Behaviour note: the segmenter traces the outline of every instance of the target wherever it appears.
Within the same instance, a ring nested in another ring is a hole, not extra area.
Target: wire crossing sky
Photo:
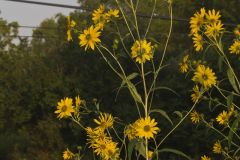
[[[20,29],[20,34],[27,36],[31,36],[32,32],[32,29],[37,28],[40,22],[46,18],[49,18],[53,16],[58,13],[61,13],[67,15],[72,11],[76,9],[84,10],[90,12],[94,9],[87,8],[81,7],[76,1],[78,0],[22,0],[0,0],[0,11],[3,13],[0,13],[0,18],[3,18],[9,21],[9,22],[13,21],[17,21],[19,24]],[[170,17],[163,16],[159,15],[155,15],[153,18],[165,20],[170,20]],[[189,19],[185,18],[173,18],[174,21],[189,22]],[[150,15],[145,15],[139,14],[136,16],[143,18],[150,18]],[[225,22],[225,25],[236,26],[236,24],[226,24]]]
[[[53,7],[40,5],[36,5],[24,3],[20,3],[2,0],[0,0],[0,12],[1,10],[0,18],[6,19],[6,20],[10,22],[12,21],[16,21],[20,24],[18,25],[27,26],[38,26],[44,19],[52,17],[58,13],[61,13],[68,16],[69,12],[74,11],[75,9],[59,7]],[[78,6],[77,0],[33,0],[37,2],[55,3],[59,4],[68,5]],[[31,36],[32,34],[32,28],[22,27],[20,28],[19,29],[20,33],[18,34],[22,35]]]

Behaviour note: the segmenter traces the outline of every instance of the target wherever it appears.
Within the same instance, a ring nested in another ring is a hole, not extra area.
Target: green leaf
[[[218,62],[219,72],[223,71],[222,70],[222,66],[224,61],[224,57],[223,56],[219,56]]]
[[[151,113],[159,113],[165,118],[173,125],[173,123],[169,116],[168,115],[164,110],[158,109],[154,109],[149,112]]]
[[[128,86],[130,92],[133,97],[137,102],[142,103],[142,99],[139,93],[138,93],[136,88],[134,84],[129,81],[126,82]]]
[[[146,157],[145,148],[145,147],[142,141],[138,141],[140,142],[136,143],[135,148],[139,153],[141,155],[144,157]]]
[[[233,100],[233,94],[232,94],[228,96],[227,97],[227,106],[230,107],[232,106]]]
[[[229,81],[233,88],[238,94],[239,92],[238,87],[237,87],[235,79],[233,74],[231,70],[229,69],[228,68],[227,73]]]
[[[128,80],[132,80],[133,79],[139,75],[139,74],[135,72],[133,73],[128,76],[127,77]]]
[[[181,151],[175,149],[169,148],[164,148],[160,150],[158,150],[159,153],[164,152],[168,152],[176,154],[180,156],[184,157],[189,160],[192,160],[192,158],[188,156],[184,153]]]
[[[158,90],[167,90],[171,92],[180,97],[180,96],[177,92],[170,88],[164,86],[160,86],[158,87],[154,87],[156,88],[152,89],[152,91],[155,90],[153,91]]]
[[[134,139],[130,141],[128,145],[128,160],[131,160],[133,150],[135,146],[138,142],[138,140],[136,139]]]
[[[233,136],[234,135],[233,130],[235,132],[236,131],[238,126],[239,118],[238,118],[235,120],[234,121],[229,132],[228,137],[228,148],[230,149],[232,142],[231,144]]]
[[[182,113],[179,111],[174,111],[173,114],[175,114],[181,118],[183,117]]]

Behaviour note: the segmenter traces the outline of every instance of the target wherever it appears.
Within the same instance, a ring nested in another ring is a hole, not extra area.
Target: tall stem
[[[144,105],[145,117],[149,116],[148,115],[148,97],[146,83],[144,71],[144,66],[142,62],[141,66],[141,70],[143,83],[144,91],[144,99],[145,97]]]
[[[146,137],[145,141],[146,145],[145,143],[146,147],[145,148],[146,160],[149,160],[148,153],[148,141]]]

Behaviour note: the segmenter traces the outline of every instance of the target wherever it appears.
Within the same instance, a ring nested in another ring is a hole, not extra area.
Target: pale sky
[[[46,6],[30,4],[14,2],[2,0],[0,0],[0,12],[1,10],[0,18],[2,18],[10,22],[12,21],[16,21],[20,24],[18,25],[38,26],[45,18],[49,18],[54,16],[55,14],[60,13],[61,13],[68,16],[69,12],[74,11],[73,9],[54,7],[50,6]],[[33,1],[45,2],[62,4],[78,6],[77,0],[35,0]],[[32,29],[20,28],[20,32],[19,35],[25,35],[30,36],[32,33]]]

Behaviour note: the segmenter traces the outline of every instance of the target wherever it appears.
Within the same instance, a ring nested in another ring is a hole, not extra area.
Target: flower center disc
[[[151,126],[148,125],[144,126],[144,130],[145,132],[149,132],[151,128],[149,127]]]
[[[67,108],[67,106],[65,105],[61,108],[62,112],[66,112]]]
[[[88,42],[91,38],[91,35],[89,34],[86,35],[86,39]]]
[[[203,74],[203,78],[204,80],[208,80],[208,76],[205,74]]]

